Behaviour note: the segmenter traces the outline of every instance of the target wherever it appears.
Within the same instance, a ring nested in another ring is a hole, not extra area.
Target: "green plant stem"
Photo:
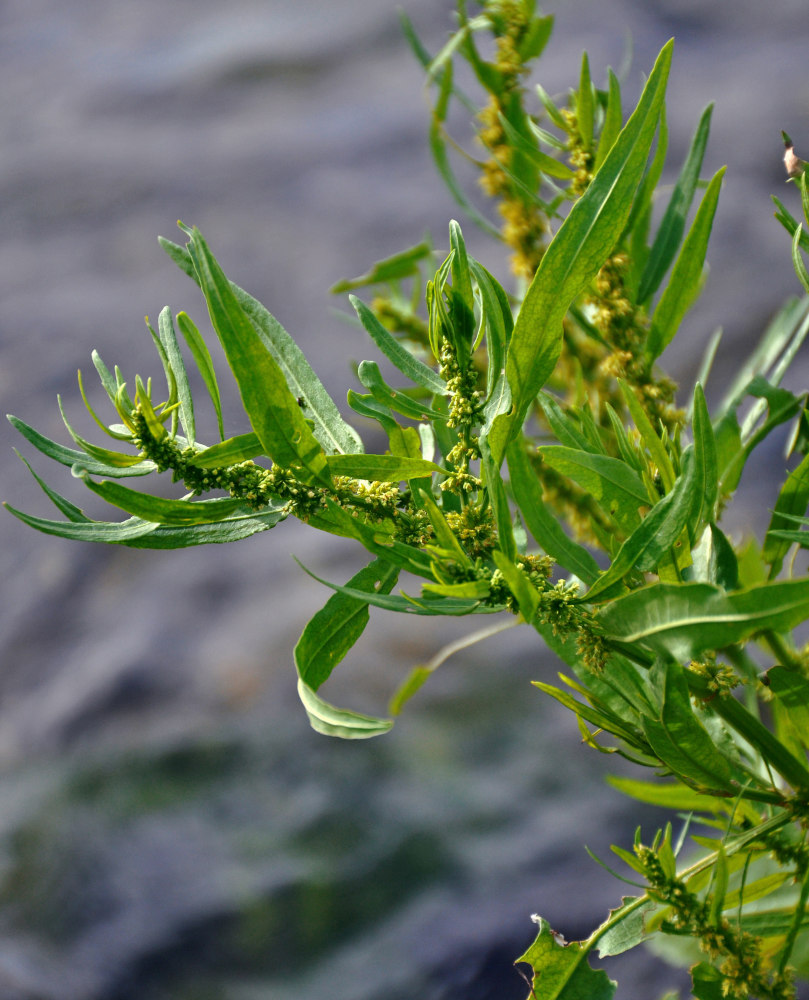
[[[762,638],[769,648],[773,653],[780,664],[790,669],[797,670],[802,670],[802,664],[800,658],[790,646],[782,635],[772,631],[768,631],[763,634]]]

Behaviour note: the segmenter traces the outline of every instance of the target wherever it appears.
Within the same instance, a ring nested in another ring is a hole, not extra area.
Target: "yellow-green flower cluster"
[[[695,939],[702,950],[717,966],[723,978],[722,993],[731,1000],[748,1000],[751,996],[763,1000],[795,1000],[792,970],[769,971],[767,959],[761,953],[760,940],[735,926],[726,918],[712,916],[710,898],[702,899],[688,889],[685,881],[667,873],[657,854],[652,848],[640,844],[635,847],[635,851],[649,885],[649,896],[672,909],[672,918],[663,923],[662,930],[675,934],[685,934]]]
[[[512,249],[512,269],[518,276],[531,280],[544,253],[548,227],[547,219],[539,206],[516,189],[509,175],[513,152],[502,125],[502,118],[514,114],[516,108],[521,108],[522,96],[521,77],[527,71],[519,51],[520,43],[531,21],[525,5],[519,0],[503,0],[487,4],[487,10],[496,13],[500,27],[495,39],[495,53],[494,66],[499,75],[499,85],[490,95],[487,105],[477,114],[480,124],[478,139],[491,156],[481,166],[480,184],[485,193],[499,201],[498,210],[504,221],[501,232],[505,243]]]

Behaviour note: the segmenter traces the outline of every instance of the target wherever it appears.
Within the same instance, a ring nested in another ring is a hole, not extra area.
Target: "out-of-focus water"
[[[158,553],[83,546],[37,535],[6,515],[0,519],[2,659],[0,692],[0,999],[20,1000],[260,1000],[327,994],[341,1000],[522,997],[527,989],[509,964],[533,936],[529,913],[539,911],[570,939],[588,934],[622,890],[587,859],[582,842],[602,853],[626,832],[625,806],[602,787],[603,759],[580,746],[574,722],[545,703],[528,681],[556,669],[531,636],[513,632],[446,664],[389,737],[357,746],[311,734],[295,699],[291,649],[305,620],[328,596],[294,565],[290,553],[332,580],[349,576],[345,546],[286,524],[270,535],[224,548]],[[328,287],[432,232],[439,247],[457,210],[431,170],[422,77],[399,34],[394,4],[375,0],[235,0],[227,5],[206,0],[8,0],[0,9],[0,380],[4,409],[66,441],[54,397],[60,392],[78,428],[92,434],[76,390],[75,369],[91,370],[91,349],[133,376],[158,373],[142,317],[169,305],[205,319],[197,291],[157,248],[157,233],[174,238],[176,218],[199,225],[231,277],[261,299],[298,340],[338,399],[367,347],[359,331],[335,318]],[[786,235],[772,219],[770,192],[796,200],[783,183],[779,128],[809,150],[809,82],[804,71],[809,25],[802,2],[703,4],[685,0],[568,0],[558,5],[556,40],[543,60],[542,83],[554,93],[576,81],[582,47],[589,48],[595,78],[622,62],[628,33],[634,35],[634,85],[669,35],[678,37],[668,103],[673,171],[681,160],[703,105],[717,101],[706,172],[729,164],[712,245],[709,287],[670,363],[684,378],[694,374],[706,338],[720,322],[727,332],[716,383],[786,294],[797,293]],[[428,658],[459,626],[407,624],[381,615],[328,691],[334,700],[377,712],[410,665]],[[3,433],[3,500],[47,517],[50,507],[10,448],[23,444],[8,427]],[[630,996],[659,996],[678,975],[639,955],[608,966]],[[411,0],[404,5],[434,52],[452,25],[449,1]],[[35,468],[89,511],[98,510],[69,475],[33,456]],[[470,250],[498,274],[506,274],[501,250],[466,224]],[[774,451],[746,495],[766,506],[782,461]],[[232,394],[226,405],[230,433],[243,430]]]

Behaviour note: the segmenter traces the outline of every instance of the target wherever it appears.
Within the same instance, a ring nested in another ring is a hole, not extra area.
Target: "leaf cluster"
[[[386,733],[405,704],[449,656],[511,624],[530,627],[558,655],[566,671],[535,686],[574,713],[584,741],[599,752],[620,754],[654,776],[612,782],[622,792],[690,817],[677,846],[669,829],[630,851],[614,847],[638,889],[585,941],[567,945],[540,917],[537,939],[523,958],[535,971],[532,993],[539,1000],[612,997],[616,985],[588,965],[590,951],[612,956],[656,935],[696,940],[704,956],[692,975],[696,1000],[727,996],[793,997],[791,961],[806,930],[809,863],[805,834],[809,808],[809,654],[792,635],[809,616],[809,578],[796,572],[796,553],[808,547],[809,449],[805,398],[781,384],[809,330],[808,299],[792,299],[777,313],[719,404],[710,407],[704,389],[720,338],[711,337],[697,382],[677,401],[660,361],[704,281],[706,252],[724,172],[700,179],[712,108],[704,111],[673,188],[659,187],[667,153],[665,103],[673,43],[663,46],[634,109],[625,114],[617,75],[597,88],[585,53],[574,89],[560,100],[537,88],[533,111],[522,79],[549,41],[554,19],[538,13],[532,0],[487,0],[473,17],[458,0],[458,29],[437,56],[427,54],[408,21],[404,29],[436,92],[429,142],[440,173],[468,217],[512,248],[520,281],[510,290],[468,252],[459,223],[452,221],[443,255],[427,241],[379,262],[334,291],[371,293],[370,304],[353,293],[348,298],[377,355],[357,366],[358,386],[347,391],[350,424],[292,338],[264,306],[227,277],[199,230],[181,225],[185,245],[160,239],[165,252],[194,281],[243,403],[243,425],[227,436],[209,338],[186,313],[164,309],[150,332],[166,384],[109,370],[96,352],[91,358],[115,419],[98,418],[79,376],[80,397],[112,445],[99,446],[79,435],[61,410],[73,447],[51,440],[17,417],[8,418],[35,449],[64,466],[126,519],[95,521],[32,472],[62,518],[49,520],[9,507],[27,525],[60,537],[148,548],[174,548],[239,540],[295,517],[315,529],[353,540],[368,553],[368,564],[344,583],[322,581],[334,592],[304,629],[294,653],[301,701],[315,730],[334,737],[367,738]],[[372,607],[410,615],[501,617],[413,670],[392,694],[388,715],[368,716],[329,703],[320,690],[363,633]],[[723,516],[762,443],[785,430],[790,471],[774,490],[763,536],[735,539],[722,528]],[[445,125],[453,99],[476,111],[482,183],[506,222],[499,228],[481,214],[455,179]],[[188,359],[196,366],[219,430],[218,442],[198,441]],[[777,217],[791,234],[793,266],[807,293],[807,233],[776,198]],[[168,474],[183,490],[172,500],[119,482]],[[456,88],[454,64],[465,59],[484,95],[482,107]],[[371,429],[385,450],[367,452],[359,429]],[[809,194],[803,173],[795,178],[809,226]],[[485,60],[475,39],[484,34],[493,44],[494,58]]]

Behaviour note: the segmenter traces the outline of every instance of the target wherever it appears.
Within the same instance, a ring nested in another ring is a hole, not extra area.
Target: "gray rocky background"
[[[574,721],[549,706],[528,682],[556,668],[530,636],[510,632],[445,665],[388,738],[357,746],[311,734],[296,701],[291,651],[303,623],[328,595],[291,560],[291,552],[323,576],[343,580],[357,564],[349,548],[289,524],[247,543],[170,554],[88,546],[37,535],[6,514],[0,518],[2,657],[0,678],[0,996],[4,1000],[260,1000],[325,995],[341,1000],[485,1000],[526,995],[510,962],[533,937],[529,914],[538,910],[571,939],[589,933],[623,889],[585,857],[582,842],[605,854],[612,839],[627,838],[627,805],[603,787],[604,760],[581,747]],[[157,248],[157,233],[176,239],[175,219],[199,225],[230,276],[262,300],[302,345],[334,395],[343,399],[351,362],[369,354],[360,332],[336,318],[328,287],[432,232],[442,247],[449,218],[460,216],[429,163],[422,77],[399,33],[395,5],[384,0],[3,0],[0,9],[0,391],[3,407],[66,443],[54,397],[60,392],[79,429],[92,434],[76,389],[75,370],[92,373],[91,349],[128,373],[159,374],[142,318],[168,305],[205,319],[197,291]],[[552,93],[574,84],[584,47],[597,80],[623,60],[628,35],[635,41],[629,93],[669,35],[677,38],[669,101],[672,171],[682,158],[703,105],[717,102],[705,172],[729,164],[712,243],[710,283],[669,363],[684,380],[694,375],[705,340],[719,323],[726,329],[713,392],[786,294],[798,293],[786,235],[773,220],[769,194],[777,192],[799,212],[795,190],[784,187],[779,128],[809,152],[809,13],[799,0],[699,2],[695,0],[559,0],[555,41],[542,61],[541,82]],[[334,700],[377,712],[407,669],[463,629],[381,616],[327,691]],[[11,449],[26,444],[3,424],[2,499],[48,517],[52,510]],[[609,964],[626,997],[656,997],[683,978],[646,955]],[[409,0],[404,6],[433,52],[452,26],[450,0]],[[748,510],[771,504],[783,459],[774,448],[744,485]],[[25,446],[38,472],[99,517],[93,498]],[[466,243],[491,270],[505,276],[502,250],[465,223]],[[232,394],[226,405],[230,433],[243,430]]]

